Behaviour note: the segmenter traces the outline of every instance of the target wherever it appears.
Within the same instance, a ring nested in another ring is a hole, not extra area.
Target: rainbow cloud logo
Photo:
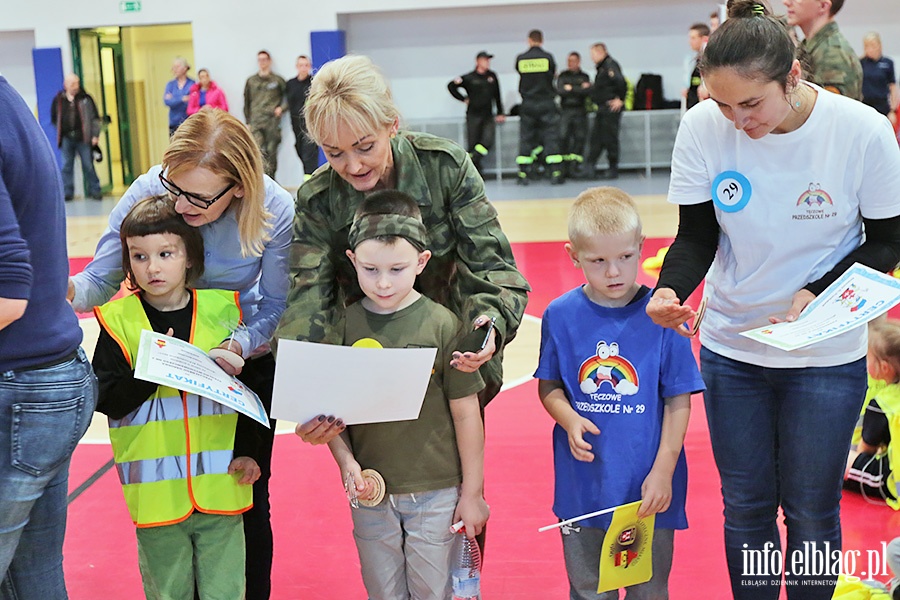
[[[801,194],[797,202],[797,206],[804,204],[810,207],[818,208],[824,205],[834,205],[833,201],[829,194],[820,188],[820,184],[816,183],[810,183],[807,191]]]
[[[614,391],[623,395],[635,395],[639,388],[638,375],[633,365],[626,359],[619,355],[619,348],[616,342],[608,344],[603,340],[597,344],[597,355],[583,362],[579,370],[579,379],[581,391],[586,394],[592,394],[598,391],[605,381]]]

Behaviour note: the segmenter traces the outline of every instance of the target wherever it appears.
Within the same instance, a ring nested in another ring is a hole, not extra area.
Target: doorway
[[[160,162],[168,141],[168,109],[162,102],[165,85],[172,78],[171,67],[173,58],[180,55],[193,64],[192,28],[190,24],[122,27],[104,27],[70,30],[74,70],[81,78],[83,86],[94,98],[104,123],[101,134],[100,144],[105,160],[95,166],[104,194],[120,195],[137,176]]]

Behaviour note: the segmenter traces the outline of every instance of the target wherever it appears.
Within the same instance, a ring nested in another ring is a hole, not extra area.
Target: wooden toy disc
[[[376,490],[376,494],[373,498],[369,499],[358,498],[358,502],[363,505],[369,507],[373,507],[381,503],[385,496],[386,487],[385,482],[381,474],[373,469],[364,469],[361,473],[363,477],[367,482],[371,482]]]

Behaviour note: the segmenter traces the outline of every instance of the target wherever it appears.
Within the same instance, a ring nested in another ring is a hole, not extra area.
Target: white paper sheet
[[[238,380],[224,372],[212,358],[201,349],[184,341],[148,330],[143,330],[141,336],[135,369],[135,378],[171,387],[208,398],[244,414],[269,427],[269,421],[264,408],[258,396]]]
[[[900,302],[900,280],[856,263],[817,297],[801,314],[797,320],[791,323],[779,323],[741,332],[742,336],[788,351],[797,349],[835,336],[860,326],[885,313]]]
[[[418,418],[433,368],[436,352],[435,348],[362,348],[309,343],[283,339],[278,341],[278,349],[272,411],[272,417],[304,423],[320,415],[332,415],[342,419],[347,425],[381,422],[412,420]]]

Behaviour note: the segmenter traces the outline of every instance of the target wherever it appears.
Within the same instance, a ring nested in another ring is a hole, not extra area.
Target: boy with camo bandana
[[[451,591],[450,567],[454,536],[450,532],[451,525],[461,520],[470,539],[480,533],[490,514],[483,497],[484,433],[477,394],[485,386],[479,372],[467,373],[450,367],[451,354],[459,348],[460,322],[452,312],[413,289],[417,278],[430,258],[426,231],[416,202],[404,192],[385,190],[367,196],[356,212],[350,231],[348,256],[355,269],[365,298],[347,307],[343,338],[344,345],[389,348],[437,348],[434,365],[418,420],[351,425],[328,444],[346,482],[351,477],[360,501],[371,500],[376,492],[363,476],[362,469],[374,469],[383,475],[387,497],[374,507],[365,502],[352,511],[354,536],[360,559],[362,575],[369,597],[435,599],[449,598]]]

